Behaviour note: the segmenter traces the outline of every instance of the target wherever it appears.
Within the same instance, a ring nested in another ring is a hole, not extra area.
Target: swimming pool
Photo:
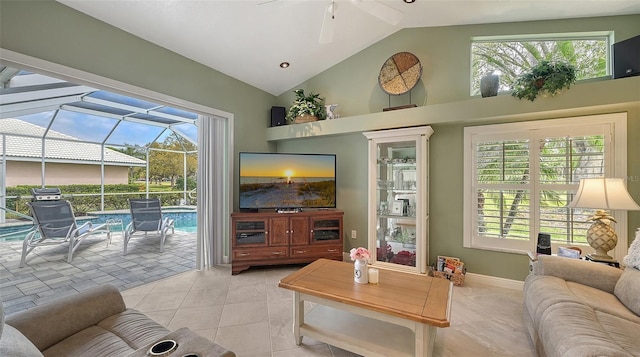
[[[163,207],[162,211],[164,217],[168,217],[174,220],[175,229],[181,231],[189,233],[195,233],[197,229],[197,222],[195,206],[172,206],[170,207]],[[96,211],[87,213],[90,218],[80,217],[77,218],[79,224],[89,219],[95,224],[106,223],[109,219],[111,222],[121,220],[123,229],[130,223],[131,219],[129,210],[115,210],[113,211]],[[22,240],[32,226],[31,222],[25,221],[24,222],[8,223],[4,225],[0,226],[0,242]],[[111,230],[117,232],[121,231],[120,223],[110,226]]]

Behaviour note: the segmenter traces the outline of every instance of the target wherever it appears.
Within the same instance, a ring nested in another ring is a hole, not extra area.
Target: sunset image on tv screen
[[[248,153],[247,153],[240,153],[240,208],[273,208],[314,207],[318,208],[335,207],[335,155]]]

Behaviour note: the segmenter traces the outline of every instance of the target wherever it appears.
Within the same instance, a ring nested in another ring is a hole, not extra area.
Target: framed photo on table
[[[404,209],[404,201],[400,200],[396,200],[392,202],[391,209],[391,214],[394,215],[403,215]]]

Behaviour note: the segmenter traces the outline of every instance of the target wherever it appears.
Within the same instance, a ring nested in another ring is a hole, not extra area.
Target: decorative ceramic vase
[[[339,115],[335,113],[335,109],[336,109],[338,105],[336,104],[328,104],[330,105],[325,105],[326,111],[326,119],[334,119],[339,118]]]
[[[356,259],[354,265],[354,281],[359,284],[368,284],[368,273],[367,260],[363,259]]]
[[[595,249],[595,253],[590,254],[589,256],[598,260],[613,260],[613,258],[606,253],[615,248],[618,240],[615,230],[608,224],[600,220],[596,220],[587,231],[587,241],[589,245]]]
[[[498,92],[499,86],[499,75],[487,75],[481,78],[480,87],[481,95],[483,98],[486,97],[496,96]]]

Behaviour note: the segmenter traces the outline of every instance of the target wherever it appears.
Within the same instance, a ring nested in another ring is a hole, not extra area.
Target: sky
[[[251,177],[335,177],[335,166],[336,162],[335,155],[330,154],[326,155],[318,154],[280,154],[258,153],[240,153],[240,176]]]

